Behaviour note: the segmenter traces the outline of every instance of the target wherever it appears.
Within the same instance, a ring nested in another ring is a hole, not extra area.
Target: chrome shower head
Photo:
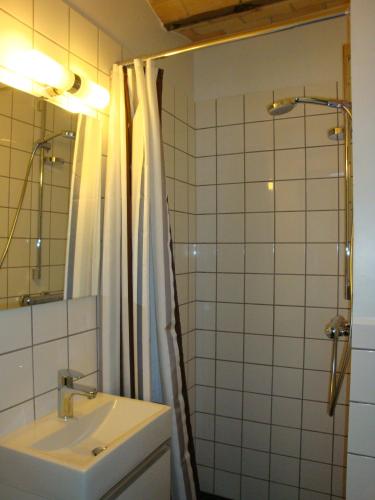
[[[285,98],[274,102],[266,107],[268,112],[271,116],[276,116],[290,112],[295,106],[298,101],[294,98]]]
[[[342,100],[322,98],[318,97],[293,97],[289,98],[284,98],[274,102],[266,107],[268,112],[271,116],[276,116],[290,112],[297,103],[318,105],[343,110],[351,117],[351,102]]]
[[[46,144],[47,146],[47,150],[50,145],[48,145],[49,142],[54,139],[59,137],[66,138],[72,140],[76,139],[76,134],[74,131],[68,130],[62,130],[61,132],[45,137],[36,142],[36,146],[38,147],[42,147],[44,148]]]

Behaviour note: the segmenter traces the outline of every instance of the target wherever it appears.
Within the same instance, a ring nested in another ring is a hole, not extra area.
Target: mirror
[[[87,226],[91,234],[79,234],[75,231],[86,231],[80,208],[85,213],[100,203],[100,182],[94,180],[95,194],[90,177],[90,195],[87,188],[88,180],[85,155],[91,150],[85,142],[100,132],[100,127],[95,126],[96,119],[77,116],[41,99],[0,84],[0,309],[15,307],[80,296],[97,294],[99,266],[99,233],[96,229],[100,223],[100,206],[96,207],[95,218]],[[100,176],[101,151],[96,150],[98,159],[91,157],[88,161],[99,163],[93,170]],[[78,260],[84,256],[83,266],[91,270],[87,273]],[[84,279],[83,287],[78,282],[83,275]],[[89,241],[89,246],[85,248],[83,242]],[[77,282],[72,283],[72,275]]]

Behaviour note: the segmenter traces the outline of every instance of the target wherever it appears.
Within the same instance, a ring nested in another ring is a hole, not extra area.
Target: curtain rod
[[[306,15],[299,20],[291,23],[286,21],[275,24],[270,27],[256,30],[240,32],[213,38],[209,40],[205,40],[166,51],[146,56],[137,57],[144,62],[148,60],[157,60],[202,49],[252,38],[254,38],[269,34],[285,31],[294,28],[306,26],[318,22],[345,16],[349,14],[349,3],[339,7],[335,7],[328,9],[321,13]],[[134,59],[130,59],[119,63],[125,66],[133,65]]]

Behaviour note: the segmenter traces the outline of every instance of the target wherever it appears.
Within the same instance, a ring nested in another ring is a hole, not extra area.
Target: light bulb
[[[68,90],[73,86],[75,78],[74,74],[63,66],[48,56],[34,49],[32,50],[19,53],[13,57],[9,64],[9,68],[17,73],[30,79],[40,84],[57,89],[61,92]]]
[[[101,86],[95,83],[90,80],[83,80],[80,88],[75,94],[75,96],[80,98],[86,104],[90,107],[96,109],[102,109],[106,108],[110,100],[110,96],[108,90]]]

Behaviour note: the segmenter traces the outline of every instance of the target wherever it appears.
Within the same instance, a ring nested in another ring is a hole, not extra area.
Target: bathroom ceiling
[[[239,32],[268,27],[281,22],[292,22],[306,18],[310,19],[322,13],[329,14],[348,9],[350,0],[206,0],[148,0],[151,6],[167,30],[180,33],[192,41],[196,41]]]

